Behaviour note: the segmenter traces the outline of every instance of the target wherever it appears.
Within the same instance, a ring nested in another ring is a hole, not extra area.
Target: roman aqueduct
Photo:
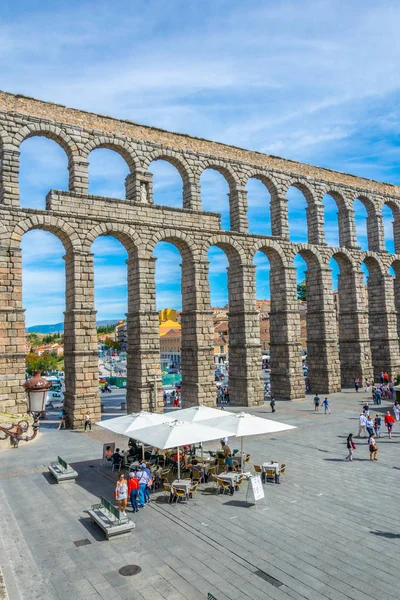
[[[262,251],[271,263],[271,383],[276,399],[295,400],[304,396],[294,258],[299,253],[306,261],[308,363],[312,390],[327,394],[352,385],[354,377],[371,378],[384,369],[393,375],[399,373],[400,279],[389,274],[390,267],[400,274],[400,189],[394,186],[208,141],[6,93],[0,92],[0,201],[1,275],[0,298],[1,341],[0,356],[0,411],[24,412],[25,345],[20,238],[31,229],[43,229],[53,233],[64,243],[66,271],[65,354],[66,389],[65,403],[74,423],[79,425],[87,408],[96,419],[100,414],[92,242],[100,235],[114,235],[128,251],[128,358],[127,397],[128,411],[154,408],[155,387],[160,397],[158,314],[156,310],[153,249],[159,241],[172,242],[182,255],[182,396],[184,405],[214,404],[212,321],[209,287],[207,252],[211,246],[219,246],[228,256],[230,394],[232,403],[248,406],[263,403],[260,363],[259,316],[255,309],[255,252]],[[69,191],[49,191],[45,210],[21,209],[19,199],[19,162],[21,142],[34,135],[54,139],[68,155]],[[109,148],[121,154],[129,166],[125,200],[88,195],[88,155],[95,148]],[[182,209],[154,205],[149,164],[155,160],[167,160],[177,168],[183,180]],[[207,167],[219,171],[229,183],[230,231],[221,230],[220,214],[202,211],[199,176]],[[246,184],[250,177],[260,179],[270,191],[272,236],[248,234]],[[286,192],[291,185],[301,190],[307,199],[308,244],[290,243]],[[340,248],[329,247],[325,242],[322,197],[328,193],[335,199],[338,210]],[[357,244],[353,206],[354,199],[361,199],[367,210],[368,251],[361,251]],[[389,205],[394,215],[395,256],[385,250],[382,217],[383,204]],[[329,262],[333,256],[340,266],[339,289],[340,308],[338,340]],[[368,306],[365,300],[362,262],[368,266]]]

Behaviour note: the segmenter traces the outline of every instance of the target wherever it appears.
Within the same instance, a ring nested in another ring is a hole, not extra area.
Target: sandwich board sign
[[[249,501],[249,497],[252,497],[252,499],[257,506],[257,501],[265,500],[265,496],[262,481],[260,475],[254,475],[249,478],[249,483],[247,493],[246,501]]]
[[[207,600],[218,600],[210,593],[208,593]]]

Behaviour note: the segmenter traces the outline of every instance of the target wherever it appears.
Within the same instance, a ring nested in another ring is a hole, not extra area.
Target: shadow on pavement
[[[79,521],[83,526],[97,542],[103,542],[107,541],[106,537],[103,531],[94,523],[92,523],[90,517],[84,518],[84,517],[79,519]]]
[[[400,538],[400,534],[396,534],[391,532],[377,531],[370,531],[370,533],[377,536],[384,537],[388,539],[398,539]]]

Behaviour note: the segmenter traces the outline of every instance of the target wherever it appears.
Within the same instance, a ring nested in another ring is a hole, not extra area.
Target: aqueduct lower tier
[[[175,244],[182,255],[182,396],[185,406],[214,402],[212,319],[209,290],[207,251],[216,244],[228,255],[230,396],[232,403],[249,406],[263,403],[260,369],[259,318],[255,308],[255,279],[254,254],[260,250],[270,259],[271,315],[271,386],[276,399],[296,400],[304,395],[300,348],[300,326],[293,259],[299,252],[307,262],[308,362],[312,389],[324,394],[352,385],[354,377],[371,378],[384,369],[393,375],[400,372],[399,342],[400,278],[388,274],[390,265],[399,273],[400,254],[390,255],[384,250],[382,206],[388,203],[394,214],[395,252],[400,252],[400,188],[390,185],[179,134],[172,133],[6,93],[0,92],[0,241],[1,263],[0,307],[1,346],[0,351],[0,411],[19,412],[24,411],[25,345],[20,241],[24,233],[32,229],[45,229],[59,237],[65,248],[66,278],[65,348],[66,393],[65,402],[74,424],[79,424],[88,408],[96,419],[100,414],[92,242],[100,235],[114,235],[128,249],[128,362],[127,402],[129,411],[154,408],[154,390],[160,395],[160,376],[158,315],[156,311],[153,249],[160,240]],[[19,147],[30,136],[46,136],[60,143],[69,159],[69,192],[49,191],[45,210],[21,209],[19,201]],[[129,165],[125,201],[88,195],[88,153],[103,146],[119,152]],[[178,168],[183,180],[183,209],[175,209],[154,205],[149,164],[156,159],[168,160]],[[201,211],[200,174],[208,167],[222,172],[229,184],[231,231],[221,231],[220,214]],[[248,235],[246,183],[251,176],[262,180],[271,194],[272,236]],[[302,190],[307,200],[308,245],[289,242],[286,191],[293,185]],[[325,242],[322,197],[328,192],[335,198],[338,208],[340,248],[328,247]],[[366,205],[369,252],[362,252],[357,244],[352,204],[357,197]],[[329,264],[333,256],[339,264],[339,340],[337,333]],[[359,268],[364,261],[368,268],[368,306],[365,299],[363,275]]]

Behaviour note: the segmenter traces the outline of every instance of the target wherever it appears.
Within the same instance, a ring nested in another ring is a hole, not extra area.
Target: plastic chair
[[[218,491],[219,493],[222,489],[222,493],[225,494],[226,492],[231,493],[231,486],[229,482],[226,482],[218,478],[217,479],[218,486]]]
[[[165,482],[163,482],[164,496],[168,500],[171,494],[171,486],[169,483]]]
[[[287,478],[286,469],[286,464],[282,464],[280,469],[279,474],[280,476],[285,475],[285,478]]]
[[[174,495],[177,499],[177,502],[181,501],[182,503],[183,501],[187,502],[187,495],[185,491],[172,486],[172,491]]]

